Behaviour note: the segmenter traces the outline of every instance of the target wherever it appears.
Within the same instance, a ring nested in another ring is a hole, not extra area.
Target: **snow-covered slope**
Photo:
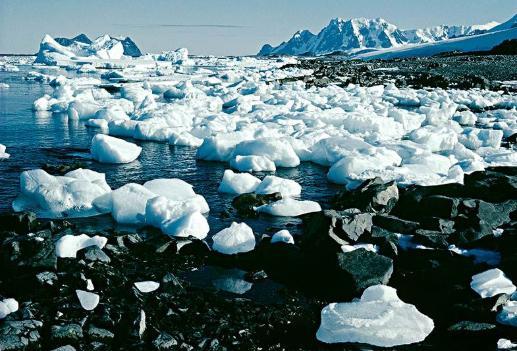
[[[120,59],[124,57],[136,57],[141,56],[141,52],[133,41],[129,37],[121,38],[115,38],[108,35],[103,35],[92,41],[85,35],[81,34],[71,39],[65,38],[52,38],[49,34],[45,35],[40,44],[40,48],[36,58],[35,63],[41,63],[49,65],[55,65],[62,61],[85,58],[92,59]]]
[[[445,25],[419,29],[401,30],[394,25],[381,18],[374,19],[358,18],[346,20],[335,18],[316,35],[307,30],[296,32],[290,40],[275,47],[268,44],[264,45],[258,54],[259,56],[278,55],[322,55],[336,52],[351,53],[381,49],[394,48],[414,44],[432,43],[455,38],[481,34],[498,28],[507,29],[512,26],[507,22],[500,25],[496,21],[481,25],[461,26],[449,26]]]
[[[358,54],[353,58],[370,59],[387,59],[407,57],[421,57],[434,55],[447,52],[465,52],[488,51],[506,40],[517,39],[517,27],[514,28],[492,32],[491,31],[483,34],[462,37],[424,44],[410,45],[398,48],[393,48]]]

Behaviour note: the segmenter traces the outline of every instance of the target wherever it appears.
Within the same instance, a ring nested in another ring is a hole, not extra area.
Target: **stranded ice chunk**
[[[82,290],[76,290],[76,294],[83,309],[90,311],[96,308],[100,300],[100,298],[98,294],[93,293]]]
[[[164,234],[172,236],[181,237],[187,237],[192,236],[196,238],[201,240],[206,238],[210,228],[208,223],[205,217],[198,211],[187,213],[178,218],[174,218],[161,224],[161,228]]]
[[[500,269],[494,268],[478,274],[474,275],[470,284],[471,288],[479,294],[483,298],[492,297],[504,293],[509,294],[513,293],[516,289],[515,285],[508,279]]]
[[[1,301],[0,302],[0,319],[4,319],[5,317],[11,313],[15,312],[18,310],[19,306],[18,302],[13,298],[8,298]]]
[[[293,237],[288,230],[280,230],[273,235],[271,239],[271,243],[277,243],[281,242],[289,244],[294,244],[294,239]]]
[[[231,226],[222,230],[213,236],[213,250],[225,254],[234,254],[242,252],[247,252],[253,250],[255,246],[255,237],[251,228],[244,223],[239,223],[233,222]]]
[[[238,155],[230,160],[230,166],[235,169],[242,172],[251,172],[276,171],[276,167],[274,162],[270,160],[267,156],[260,156],[252,155],[244,156]]]
[[[76,236],[72,235],[65,235],[59,239],[56,243],[55,248],[55,252],[57,257],[66,258],[76,258],[77,252],[82,249],[92,246],[96,246],[102,249],[106,245],[107,241],[107,237],[98,236],[90,237],[85,234],[81,234]]]
[[[497,321],[502,324],[508,325],[512,326],[517,327],[517,301],[509,301],[503,306],[502,310],[498,313],[497,317]]]
[[[141,292],[143,293],[147,293],[152,292],[156,290],[160,287],[160,283],[152,281],[144,281],[140,282],[135,282],[134,284],[137,289]]]
[[[418,311],[414,305],[405,303],[399,299],[394,288],[381,285],[375,285],[366,289],[359,301],[344,303],[332,303],[323,308],[321,315],[321,324],[316,335],[317,339],[326,343],[342,343],[347,342],[368,344],[383,347],[389,347],[416,343],[422,341],[430,334],[434,327],[433,320]]]
[[[121,139],[110,136],[101,134],[97,134],[92,138],[91,153],[93,159],[103,163],[128,163],[137,159],[141,152],[141,147]]]
[[[6,146],[5,146],[2,144],[0,144],[0,159],[6,159],[10,157],[10,154],[6,153]]]
[[[255,191],[258,194],[271,194],[279,191],[282,195],[282,197],[287,197],[300,196],[302,188],[298,183],[292,180],[282,178],[274,176],[266,176],[258,186]]]
[[[231,170],[225,170],[222,180],[218,189],[219,192],[234,194],[238,194],[249,193],[254,192],[258,186],[261,182],[259,179],[248,173],[235,173]]]
[[[113,191],[111,195],[112,215],[116,222],[123,224],[141,224],[145,222],[145,213],[147,201],[157,196],[157,195],[143,186],[135,183],[129,183]]]
[[[316,202],[312,201],[303,201],[290,198],[285,198],[275,202],[257,207],[256,210],[257,212],[264,213],[274,216],[299,216],[308,213],[314,212],[318,212],[322,210],[320,205]]]

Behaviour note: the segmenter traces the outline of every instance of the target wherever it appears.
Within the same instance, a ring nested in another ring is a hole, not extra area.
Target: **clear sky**
[[[45,33],[55,36],[71,37],[83,32],[92,38],[105,33],[130,36],[144,52],[152,52],[187,47],[192,54],[232,55],[255,54],[264,43],[278,44],[300,29],[308,29],[316,33],[334,17],[350,18],[355,17],[382,17],[401,28],[405,29],[443,24],[482,24],[493,20],[503,22],[517,13],[517,0],[303,0],[117,0],[0,0],[0,53],[32,53],[37,51],[39,42]]]

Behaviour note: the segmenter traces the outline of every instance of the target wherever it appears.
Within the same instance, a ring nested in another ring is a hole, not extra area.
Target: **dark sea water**
[[[211,209],[208,218],[211,229],[209,236],[230,225],[232,221],[244,221],[236,217],[221,218],[221,213],[231,208],[232,195],[218,193],[217,189],[227,164],[216,162],[199,161],[195,158],[196,150],[191,148],[171,146],[165,143],[133,141],[143,148],[140,157],[132,163],[119,165],[102,164],[84,158],[88,153],[91,139],[99,130],[85,127],[83,122],[69,120],[67,116],[62,114],[39,113],[32,111],[32,102],[46,93],[51,93],[52,89],[48,84],[23,80],[30,67],[26,67],[17,72],[0,72],[0,81],[10,85],[9,89],[0,89],[0,144],[4,144],[11,156],[8,160],[0,160],[0,214],[11,211],[11,204],[19,191],[19,176],[22,171],[41,167],[46,164],[56,165],[77,162],[84,162],[87,168],[106,174],[108,184],[114,189],[131,182],[141,183],[158,178],[180,178],[193,185],[195,191],[205,197]],[[304,163],[296,168],[278,170],[274,175],[295,180],[302,185],[302,199],[318,201],[324,208],[329,197],[341,187],[329,183],[326,178],[327,168],[310,163]],[[258,237],[264,233],[286,228],[295,234],[299,231],[300,219],[285,217],[273,217],[262,215],[257,218],[245,220],[254,230]],[[86,230],[93,230],[103,227],[115,225],[109,216],[105,215],[86,219],[75,219]],[[257,174],[260,178],[267,174]]]

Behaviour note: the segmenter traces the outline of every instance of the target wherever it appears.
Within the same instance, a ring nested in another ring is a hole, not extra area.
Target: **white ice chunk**
[[[213,241],[213,250],[225,254],[233,254],[250,251],[254,249],[256,241],[252,229],[244,223],[239,223],[233,222],[230,227],[223,229],[212,237]]]
[[[263,205],[256,208],[256,212],[265,213],[274,216],[299,216],[308,213],[314,212],[318,212],[322,210],[320,205],[316,202],[307,200],[298,200],[287,197],[278,201],[268,204]]]
[[[230,166],[235,169],[242,172],[255,172],[272,171],[276,171],[276,167],[274,162],[270,160],[267,156],[260,156],[254,155],[242,156],[238,155],[230,160]]]
[[[234,194],[251,193],[255,191],[258,186],[261,182],[259,179],[248,173],[235,173],[231,170],[225,170],[222,180],[218,189],[219,192]]]
[[[180,201],[184,201],[193,198],[196,194],[193,189],[192,185],[180,179],[174,178],[166,179],[168,178],[159,178],[147,182],[143,185],[145,188],[158,195],[163,196],[171,200]]]
[[[502,338],[497,341],[497,348],[500,349],[512,349],[517,348],[517,343],[514,343],[507,339]]]
[[[414,305],[405,303],[398,298],[396,290],[390,287],[381,285],[375,285],[366,289],[359,301],[344,303],[332,303],[323,308],[321,315],[321,324],[316,335],[317,339],[326,343],[342,343],[347,342],[364,343],[384,347],[410,344],[422,341],[430,334],[434,327],[433,320],[419,312]]]
[[[99,295],[94,293],[82,290],[76,290],[76,294],[83,309],[90,311],[96,308],[100,300],[100,299]]]
[[[377,253],[378,251],[378,246],[373,244],[367,243],[363,244],[347,245],[349,244],[343,245],[341,246],[341,250],[346,253],[346,252],[350,252],[361,248],[366,250],[369,251]]]
[[[239,155],[244,156],[252,155],[261,156],[265,156],[274,162],[277,167],[295,167],[300,164],[300,160],[289,142],[274,138],[265,138],[256,140],[244,141],[236,145],[233,155],[234,157]]]
[[[509,301],[503,306],[502,310],[498,313],[497,317],[497,321],[502,324],[509,325],[515,327],[517,327],[517,301]]]
[[[0,144],[0,159],[6,159],[10,157],[10,154],[6,152],[6,146],[2,144]]]
[[[276,243],[281,242],[289,244],[294,244],[294,239],[293,237],[288,230],[280,230],[273,235],[271,239],[271,243]]]
[[[160,283],[159,282],[149,281],[143,281],[141,282],[135,282],[134,284],[137,289],[141,292],[143,293],[147,293],[152,292],[156,290],[160,287]]]
[[[13,298],[6,298],[8,299],[1,300],[0,303],[0,320],[3,319],[8,315],[17,311],[19,307],[18,301]]]
[[[157,196],[158,195],[143,186],[135,183],[129,183],[117,189],[112,192],[112,215],[116,222],[123,224],[140,224],[145,222],[145,213],[147,201]]]
[[[65,235],[58,240],[55,245],[55,252],[57,257],[66,258],[76,258],[77,252],[82,249],[92,246],[96,246],[101,249],[105,246],[107,242],[107,238],[98,235],[91,237],[85,234],[81,234],[79,235]]]
[[[103,163],[129,163],[137,159],[141,152],[142,148],[130,142],[110,136],[101,134],[97,134],[92,138],[91,153],[93,159]]]
[[[478,274],[474,275],[470,284],[471,288],[479,294],[483,298],[492,297],[499,294],[505,293],[510,294],[516,291],[516,287],[504,274],[500,269],[494,268]]]
[[[279,191],[282,195],[282,197],[291,197],[300,195],[302,189],[300,185],[295,181],[274,176],[266,176],[258,186],[255,191],[258,194],[271,194]]]
[[[205,239],[209,231],[209,225],[205,217],[200,212],[196,211],[185,214],[178,218],[174,218],[161,224],[161,228],[164,233],[171,236],[182,237],[187,237],[191,236],[195,237],[200,240]]]

